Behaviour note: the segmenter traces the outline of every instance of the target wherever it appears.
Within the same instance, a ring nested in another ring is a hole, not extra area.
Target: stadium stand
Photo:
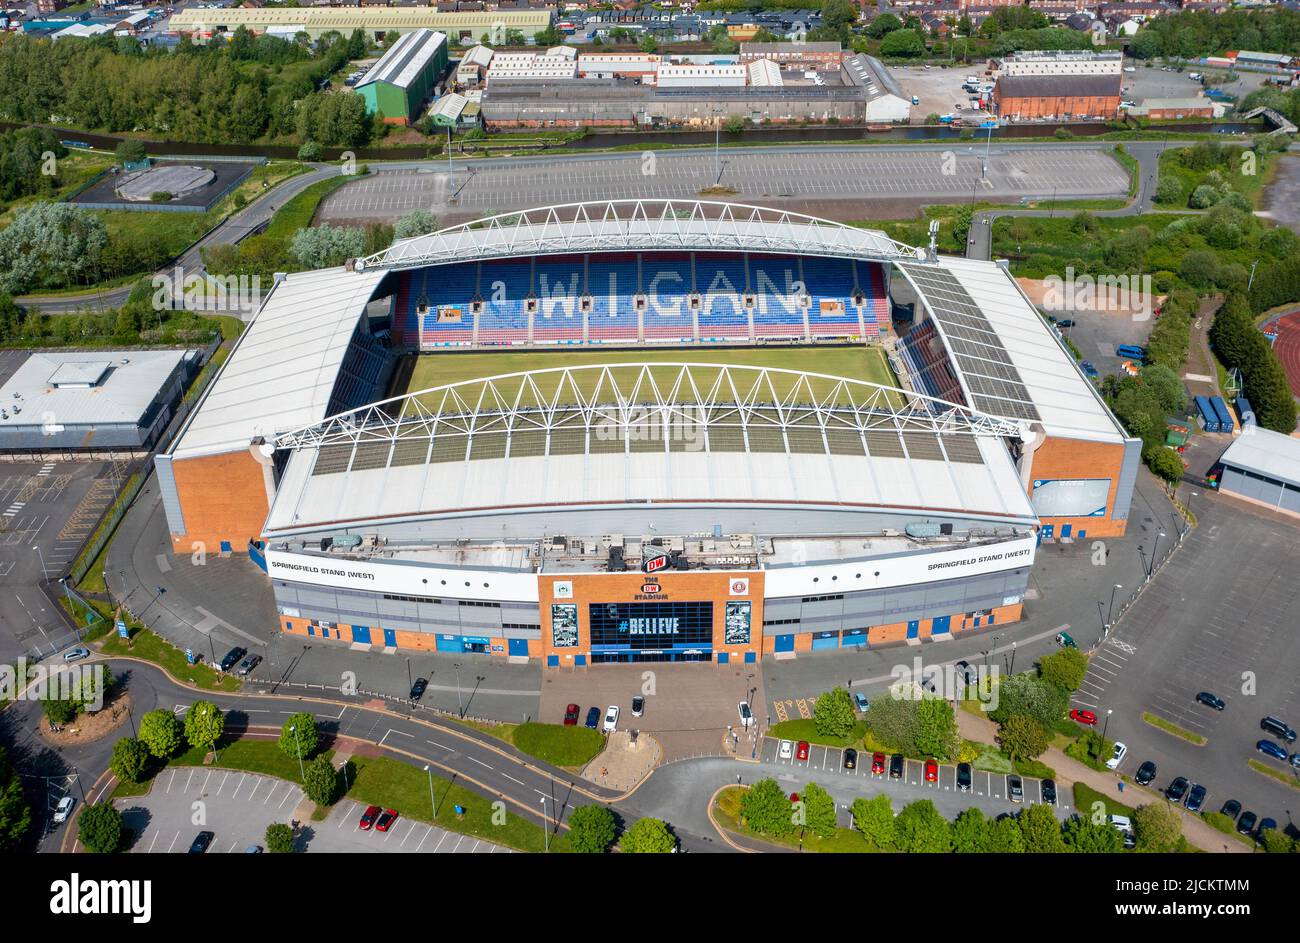
[[[965,404],[965,399],[957,378],[932,321],[927,319],[913,327],[900,341],[897,348],[914,386],[925,394],[958,404]]]
[[[587,298],[584,258],[557,258],[537,261],[534,273],[535,293],[538,299],[538,305],[533,317],[532,338],[535,343],[581,343],[583,339],[583,299]]]
[[[799,260],[803,281],[807,288],[810,299],[808,319],[811,338],[860,336],[863,332],[853,300],[855,289],[855,268],[851,261],[838,259],[807,258]]]
[[[481,345],[505,345],[528,343],[530,327],[530,300],[535,300],[532,289],[531,262],[509,261],[482,266],[478,276],[479,289],[482,296],[482,306],[478,315],[475,336],[476,342]]]
[[[752,315],[755,338],[785,337],[803,340],[807,335],[807,322],[803,310],[797,261],[791,257],[769,256],[751,256],[750,263],[752,277],[750,282],[756,297]]]
[[[619,254],[608,254],[587,260],[588,272],[587,290],[591,299],[591,308],[587,315],[588,329],[587,338],[592,343],[615,341],[635,341],[639,339],[639,317],[633,299],[639,290],[638,279],[638,259],[634,253]]]

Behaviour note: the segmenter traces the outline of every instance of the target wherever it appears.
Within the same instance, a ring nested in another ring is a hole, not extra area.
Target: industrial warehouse
[[[1142,443],[1127,438],[1069,353],[1003,267],[896,243],[881,233],[779,210],[701,201],[615,201],[546,208],[484,219],[406,241],[337,269],[292,274],[279,280],[169,449],[155,460],[174,551],[189,554],[196,544],[248,552],[269,574],[283,632],[374,650],[480,652],[557,667],[644,661],[749,662],[816,649],[857,648],[937,640],[1021,619],[1038,543],[1124,534]]]

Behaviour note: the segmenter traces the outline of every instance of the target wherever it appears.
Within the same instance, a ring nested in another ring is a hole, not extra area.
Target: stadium
[[[895,243],[882,233],[779,210],[717,202],[631,200],[565,205],[494,216],[411,239],[340,268],[280,276],[179,435],[156,463],[174,551],[248,552],[272,581],[282,631],[369,650],[478,652],[555,668],[642,661],[748,662],[824,649],[922,643],[1021,619],[1033,556],[1041,541],[1123,535],[1140,455],[1058,337],[1002,266]]]

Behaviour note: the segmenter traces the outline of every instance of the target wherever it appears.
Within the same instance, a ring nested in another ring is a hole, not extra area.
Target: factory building
[[[366,102],[368,113],[379,114],[386,123],[408,125],[417,117],[425,100],[434,92],[439,78],[448,66],[447,38],[443,33],[422,29],[402,35],[354,87]]]

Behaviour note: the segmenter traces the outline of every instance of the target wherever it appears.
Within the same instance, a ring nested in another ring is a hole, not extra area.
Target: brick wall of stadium
[[[202,542],[208,552],[216,552],[225,540],[235,552],[245,552],[250,539],[258,537],[269,512],[262,467],[246,450],[215,455],[176,460],[172,466],[187,533],[171,535],[173,552],[191,554],[195,542]]]
[[[1033,455],[1032,477],[1036,479],[1085,479],[1106,477],[1110,479],[1106,508],[1107,517],[1043,517],[1043,523],[1054,525],[1058,537],[1063,525],[1069,525],[1076,535],[1081,529],[1090,537],[1116,537],[1125,535],[1127,519],[1114,517],[1115,503],[1124,455],[1124,445],[1116,443],[1108,443],[1049,436]]]

